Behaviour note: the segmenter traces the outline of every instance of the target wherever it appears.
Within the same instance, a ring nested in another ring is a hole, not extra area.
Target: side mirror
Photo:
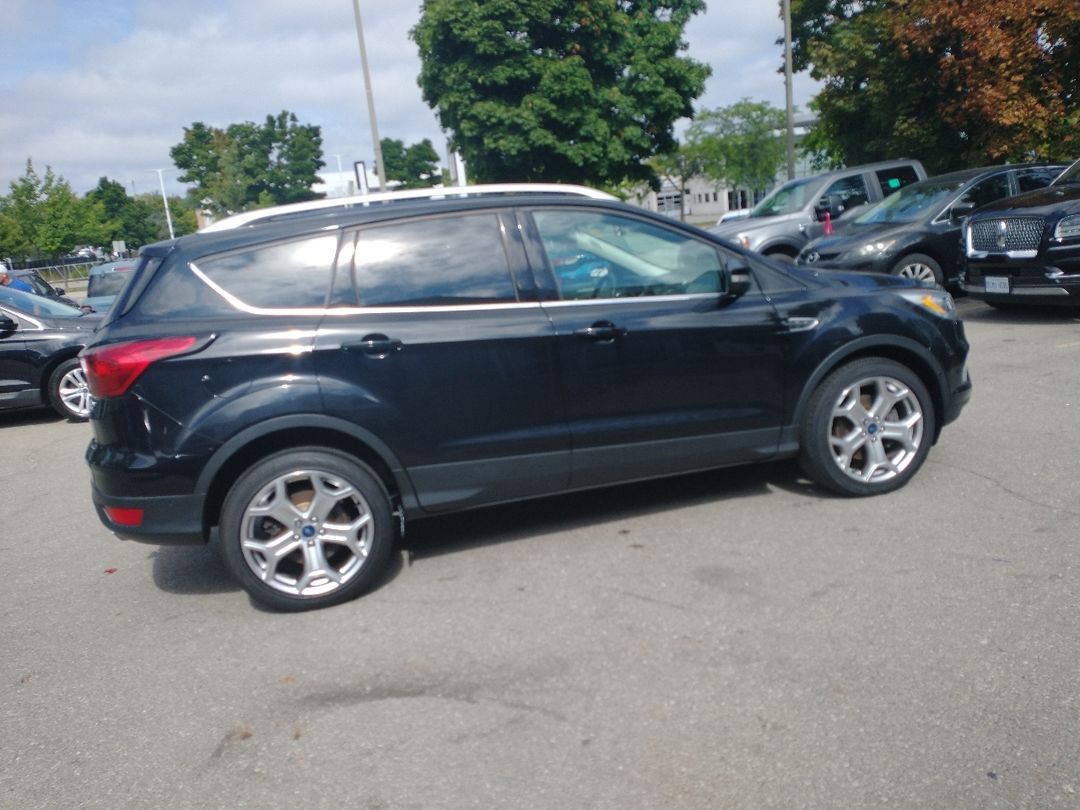
[[[729,303],[746,294],[751,289],[751,276],[748,266],[738,265],[731,267],[728,271],[728,282],[727,289],[721,300],[722,305]]]
[[[16,331],[18,326],[16,322],[8,316],[0,315],[0,335],[6,336]]]
[[[52,288],[56,296],[61,296],[65,294],[65,289],[63,288],[54,287]]]

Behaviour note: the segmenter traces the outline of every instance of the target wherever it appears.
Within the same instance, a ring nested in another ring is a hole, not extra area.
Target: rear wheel
[[[934,412],[928,392],[916,374],[901,364],[882,358],[867,358],[855,361],[836,370],[825,379],[811,397],[802,424],[800,464],[815,482],[838,493],[856,496],[880,494],[898,489],[910,479],[924,462],[934,435]]]
[[[371,587],[387,565],[396,535],[390,501],[384,486],[368,468],[349,457],[329,450],[307,448],[281,452],[257,463],[239,478],[228,494],[222,510],[220,532],[225,561],[231,572],[256,601],[277,610],[298,611],[328,606],[350,600]]]
[[[929,256],[915,253],[902,258],[891,268],[890,273],[897,276],[915,279],[915,280],[943,285],[944,279],[940,266],[936,260]]]
[[[49,401],[54,410],[71,421],[86,421],[89,417],[92,401],[85,375],[77,359],[72,358],[60,364],[52,373],[49,383]]]

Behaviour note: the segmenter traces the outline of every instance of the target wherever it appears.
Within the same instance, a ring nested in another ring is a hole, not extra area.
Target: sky
[[[0,11],[0,194],[8,194],[10,182],[23,175],[28,157],[40,175],[48,165],[81,195],[96,186],[101,176],[123,183],[131,194],[158,190],[158,169],[162,169],[168,193],[182,193],[168,150],[182,140],[184,128],[197,121],[220,128],[244,121],[260,122],[284,109],[296,113],[301,123],[321,126],[326,172],[373,157],[371,131],[351,0],[1,0]],[[687,55],[712,66],[712,75],[695,109],[729,106],[745,97],[784,108],[782,29],[778,0],[708,0],[707,9],[686,27]],[[427,137],[445,157],[445,136],[418,88],[419,56],[407,33],[419,18],[421,0],[359,0],[379,134],[411,145]],[[806,74],[796,74],[793,83],[794,105],[803,111],[817,87]]]

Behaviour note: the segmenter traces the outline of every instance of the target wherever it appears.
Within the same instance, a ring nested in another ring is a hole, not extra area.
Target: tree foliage
[[[401,140],[384,138],[380,142],[386,180],[397,183],[399,188],[408,189],[430,187],[438,184],[442,179],[439,163],[439,156],[430,140],[426,139],[407,148]]]
[[[175,165],[183,172],[178,179],[195,185],[191,193],[201,205],[217,215],[236,212],[257,207],[301,201],[319,197],[310,188],[320,180],[316,172],[323,167],[321,129],[315,125],[301,125],[294,113],[283,111],[277,116],[268,115],[263,125],[250,122],[232,124],[223,130],[198,122],[184,128],[184,139],[169,151]]]
[[[765,102],[755,102],[748,98],[744,98],[728,107],[700,111],[688,129],[686,139],[688,143],[698,154],[702,173],[719,184],[761,192],[775,184],[777,173],[786,159],[786,144],[782,134],[786,126],[786,115],[783,111]]]
[[[482,181],[537,180],[616,184],[626,179],[656,181],[651,168],[643,162],[651,156],[676,151],[673,122],[692,113],[691,101],[701,94],[710,68],[684,56],[683,28],[692,16],[705,8],[700,0],[424,0],[420,20],[410,33],[419,48],[422,66],[419,82],[426,102],[436,109],[442,126],[452,133],[452,145],[466,160],[471,175]]]
[[[69,253],[78,245],[110,247],[113,241],[123,241],[129,249],[136,249],[147,243],[169,237],[161,197],[154,193],[135,198],[129,197],[121,183],[102,177],[97,186],[82,199],[78,198],[67,182],[47,168],[42,178],[29,159],[23,176],[11,182],[8,196],[0,196],[0,255],[17,259],[58,258]],[[176,235],[193,232],[196,228],[194,210],[181,199],[174,197],[169,200]]]
[[[792,0],[794,64],[824,84],[811,106],[819,118],[805,146],[826,153],[834,163],[856,163],[903,156],[920,158],[931,171],[1036,157],[1059,159],[1075,156],[1080,108],[1080,5],[1074,0],[1040,0],[1023,4],[1002,0],[955,0],[945,3],[928,0]]]

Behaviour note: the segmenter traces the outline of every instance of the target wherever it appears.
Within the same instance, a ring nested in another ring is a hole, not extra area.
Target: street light
[[[158,169],[148,170],[157,173],[159,181],[159,185],[164,207],[170,239],[175,239],[174,231],[169,207],[163,180],[163,173],[166,171],[173,171],[176,169]]]
[[[353,7],[366,93],[370,124],[374,143],[375,171],[379,184],[379,190],[382,190],[385,184],[384,168],[380,142],[376,120],[375,109],[366,52],[361,18],[358,0],[353,0]]]
[[[790,0],[782,0],[782,9],[784,24],[785,85],[786,101],[786,138],[787,172],[789,180],[794,179],[795,173],[794,140],[794,131],[792,57],[792,29]]]

